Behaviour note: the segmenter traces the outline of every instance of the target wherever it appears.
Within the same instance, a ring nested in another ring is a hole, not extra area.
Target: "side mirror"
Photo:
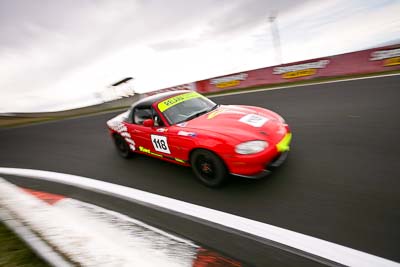
[[[154,122],[153,119],[147,119],[143,121],[143,125],[146,127],[153,127],[154,126]]]

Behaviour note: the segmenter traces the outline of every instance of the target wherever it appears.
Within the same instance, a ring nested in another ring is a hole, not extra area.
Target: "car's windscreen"
[[[158,105],[159,110],[160,110],[171,125],[190,120],[196,117],[206,113],[218,106],[215,103],[207,98],[195,92],[187,93],[172,97],[161,102]]]

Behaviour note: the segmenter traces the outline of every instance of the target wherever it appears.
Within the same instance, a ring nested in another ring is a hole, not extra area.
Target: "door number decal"
[[[151,138],[153,146],[156,151],[165,153],[170,154],[170,150],[169,149],[167,140],[166,136],[155,135],[151,135]]]

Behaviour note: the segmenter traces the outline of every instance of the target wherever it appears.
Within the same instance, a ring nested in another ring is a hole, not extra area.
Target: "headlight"
[[[242,143],[236,146],[235,149],[236,153],[241,154],[252,154],[257,153],[262,151],[266,148],[268,147],[268,143],[264,141],[258,140],[254,141],[251,141]]]

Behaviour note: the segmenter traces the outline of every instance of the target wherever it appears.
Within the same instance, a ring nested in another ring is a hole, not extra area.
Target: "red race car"
[[[146,97],[133,104],[129,110],[113,118],[106,123],[120,155],[125,158],[131,157],[132,152],[148,155],[185,166],[191,166],[198,179],[207,186],[216,187],[221,185],[232,175],[248,178],[260,178],[268,174],[270,170],[280,165],[286,159],[292,135],[288,126],[282,117],[272,111],[258,107],[237,105],[219,105],[198,93],[193,91],[173,91]]]

